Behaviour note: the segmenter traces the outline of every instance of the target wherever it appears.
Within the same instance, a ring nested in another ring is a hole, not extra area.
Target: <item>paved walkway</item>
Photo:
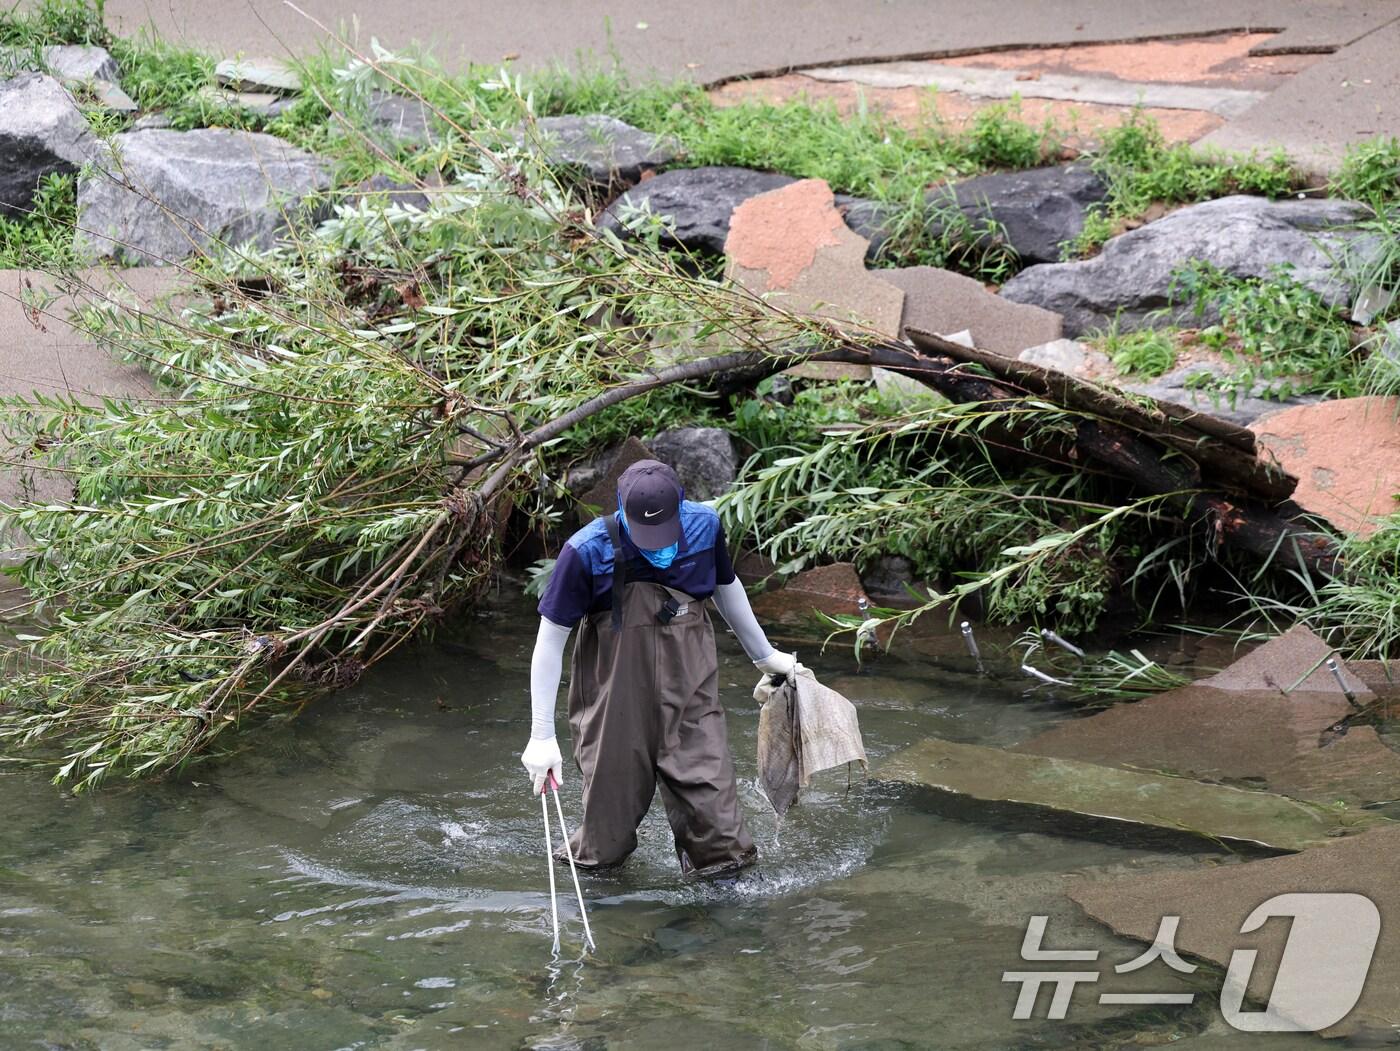
[[[1208,141],[1234,149],[1270,149],[1279,144],[1312,168],[1330,168],[1349,142],[1383,133],[1400,134],[1400,0],[1338,0],[1324,5],[1311,0],[1180,0],[1172,5],[1145,0],[1007,0],[992,4],[968,0],[879,0],[867,4],[833,0],[787,0],[766,4],[730,0],[618,0],[605,4],[580,0],[417,0],[409,6],[358,0],[300,0],[306,13],[335,30],[358,23],[361,44],[375,36],[390,47],[423,40],[450,69],[468,62],[497,63],[509,56],[521,67],[618,61],[631,72],[668,77],[689,76],[710,84],[748,75],[876,60],[943,57],[989,49],[1117,41],[1245,30],[1278,32],[1261,50],[1336,51],[1256,106],[1230,119]],[[123,33],[152,25],[165,37],[231,53],[274,54],[304,51],[327,42],[323,30],[281,0],[107,0],[108,19]]]

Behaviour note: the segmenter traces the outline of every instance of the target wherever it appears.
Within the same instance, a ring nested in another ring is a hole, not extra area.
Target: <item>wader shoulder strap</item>
[[[611,618],[613,630],[620,631],[623,623],[623,602],[625,597],[626,579],[626,559],[622,547],[620,526],[616,514],[611,513],[606,516],[606,525],[613,553],[613,575],[611,593]]]

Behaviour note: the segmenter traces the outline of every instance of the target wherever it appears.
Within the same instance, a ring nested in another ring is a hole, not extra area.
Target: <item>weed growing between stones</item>
[[[1185,143],[1167,144],[1155,120],[1138,109],[1128,120],[1104,133],[1102,144],[1092,158],[1092,164],[1109,186],[1107,207],[1096,208],[1077,241],[1067,247],[1067,258],[1093,254],[1107,238],[1120,231],[1125,222],[1142,216],[1152,205],[1193,203],[1238,193],[1278,198],[1301,186],[1301,178],[1281,151],[1266,158],[1233,158],[1217,153],[1204,153]]]
[[[1090,342],[1108,355],[1119,374],[1148,378],[1154,378],[1169,372],[1177,362],[1177,349],[1171,331],[1160,329],[1142,329],[1124,333],[1116,323],[1105,330],[1096,333],[1090,337]]]
[[[1328,305],[1318,293],[1296,282],[1284,270],[1269,279],[1232,279],[1199,262],[1181,271],[1176,293],[1182,301],[1191,303],[1198,316],[1219,315],[1220,322],[1200,332],[1201,342],[1221,352],[1232,367],[1230,375],[1202,380],[1203,387],[1234,393],[1282,399],[1301,394],[1318,393],[1333,397],[1352,397],[1362,393],[1361,372],[1363,356],[1356,351],[1352,328],[1337,310]]]
[[[16,219],[0,215],[0,269],[43,268],[63,268],[74,263],[73,232],[76,221],[76,181],[73,175],[54,174],[45,178],[36,191],[28,213]]]
[[[1400,198],[1400,141],[1393,137],[1382,136],[1356,145],[1347,151],[1339,170],[1330,187],[1334,195],[1369,203],[1378,209]]]

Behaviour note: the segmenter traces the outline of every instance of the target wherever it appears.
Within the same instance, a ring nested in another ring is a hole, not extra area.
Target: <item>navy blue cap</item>
[[[660,550],[679,542],[682,530],[679,512],[684,492],[674,469],[656,460],[641,460],[628,467],[618,479],[619,504],[626,518],[628,533],[634,543],[642,550]]]

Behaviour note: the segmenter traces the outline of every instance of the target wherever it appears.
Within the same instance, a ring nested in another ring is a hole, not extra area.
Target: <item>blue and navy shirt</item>
[[[628,581],[657,582],[702,600],[712,595],[718,586],[730,583],[736,578],[718,515],[712,508],[685,500],[680,505],[682,536],[676,557],[666,570],[658,569],[645,560],[624,530],[621,534]],[[563,547],[538,608],[540,615],[559,626],[572,627],[586,615],[611,608],[613,553],[605,518],[598,518],[574,534]]]

